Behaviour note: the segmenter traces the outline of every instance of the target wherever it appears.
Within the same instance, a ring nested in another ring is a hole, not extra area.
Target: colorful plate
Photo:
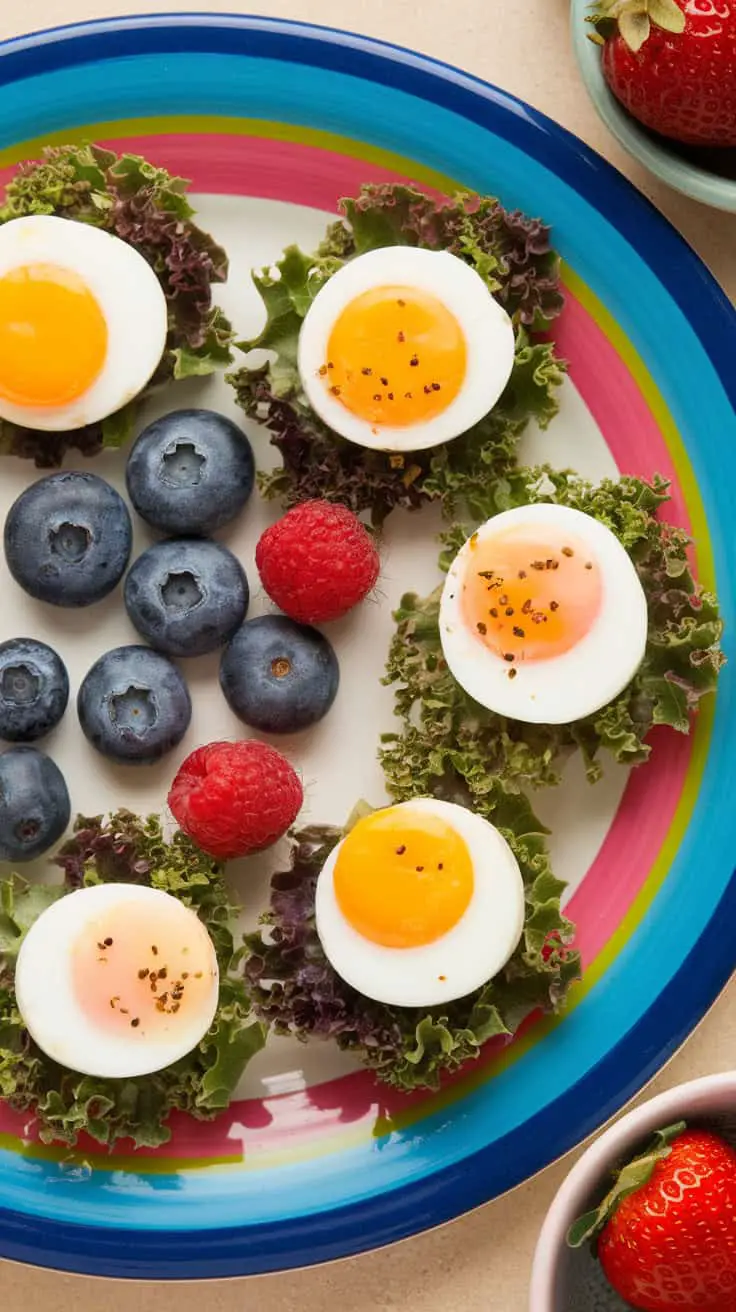
[[[602,1123],[649,1079],[704,1013],[732,972],[736,885],[731,815],[736,784],[732,666],[726,667],[717,701],[702,713],[691,739],[659,734],[651,763],[627,780],[616,773],[589,792],[574,771],[555,797],[539,798],[541,812],[555,817],[554,854],[559,873],[571,879],[570,913],[578,920],[586,975],[563,1019],[534,1024],[510,1048],[492,1049],[441,1094],[402,1099],[323,1051],[276,1044],[252,1065],[245,1097],[211,1127],[178,1122],[172,1143],[158,1152],[105,1158],[83,1150],[71,1160],[26,1138],[26,1127],[5,1110],[0,1123],[0,1254],[81,1273],[166,1279],[237,1275],[289,1268],[362,1251],[443,1222],[525,1180]],[[51,141],[99,139],[144,153],[193,179],[206,221],[238,246],[226,307],[236,313],[250,263],[283,240],[314,237],[339,196],[370,180],[407,178],[444,193],[460,183],[547,219],[564,258],[568,304],[557,339],[572,368],[561,415],[547,438],[532,436],[533,448],[597,474],[612,468],[673,478],[672,515],[694,533],[700,578],[718,587],[727,623],[734,614],[733,488],[736,484],[736,319],[723,294],[676,233],[611,166],[533,109],[461,73],[401,50],[340,33],[260,19],[184,16],[109,21],[32,36],[0,49],[0,166],[7,169]],[[374,741],[375,725],[357,675],[348,677],[343,704],[364,726],[345,753],[335,733],[304,749],[316,780],[311,817],[325,820],[331,784]],[[160,802],[165,774],[142,786],[86,758],[71,718],[58,748],[78,774],[81,807]],[[398,528],[387,598],[424,581],[408,575],[414,529]],[[66,628],[63,641],[104,650],[117,622],[105,611],[97,637]],[[4,498],[28,481],[29,469],[3,465]],[[346,631],[343,669],[364,647],[359,628]],[[47,622],[12,596],[15,623]],[[207,735],[211,707],[202,703],[193,737]],[[376,647],[366,688],[377,686],[381,652]],[[384,617],[377,644],[383,649],[390,622]],[[327,783],[316,762],[333,762]],[[74,647],[74,678],[85,665]]]

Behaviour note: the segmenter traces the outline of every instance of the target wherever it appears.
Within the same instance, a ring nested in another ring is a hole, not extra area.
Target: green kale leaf
[[[602,710],[575,723],[553,726],[528,724],[499,716],[476,703],[456,684],[443,659],[438,624],[440,588],[425,599],[407,593],[396,614],[397,628],[389,653],[386,682],[395,685],[395,710],[402,722],[401,732],[384,736],[381,757],[391,795],[397,800],[433,793],[447,773],[461,776],[474,802],[500,777],[510,789],[542,786],[558,782],[560,766],[573,750],[581,750],[591,782],[600,777],[600,752],[605,749],[620,764],[636,765],[649,758],[648,735],[654,724],[665,724],[685,734],[701,698],[714,691],[724,657],[719,646],[723,627],[715,598],[694,581],[687,560],[687,534],[659,519],[657,510],[668,498],[668,483],[657,477],[650,483],[631,477],[603,481],[596,487],[576,475],[547,468],[525,469],[510,465],[487,482],[485,497],[479,491],[475,506],[479,521],[507,508],[551,500],[584,511],[607,525],[623,543],[636,568],[648,602],[649,628],[645,659],[630,685]],[[445,534],[445,566],[464,542],[468,528],[457,524]]]
[[[33,885],[15,876],[0,883],[0,955],[4,962],[14,962],[26,933],[33,923],[45,910],[62,896],[65,890],[61,885]]]
[[[164,357],[143,396],[162,383],[194,375],[208,375],[232,362],[231,345],[234,335],[226,316],[212,303],[212,286],[227,279],[228,263],[225,251],[193,222],[193,211],[185,194],[188,183],[134,155],[117,155],[93,145],[48,148],[40,161],[22,164],[7,188],[5,202],[0,209],[0,224],[26,215],[56,215],[104,229],[131,245],[147,260],[158,277],[168,302],[169,331]],[[122,445],[131,438],[140,397],[103,421],[67,432],[41,432],[0,421],[0,453],[32,458],[40,469],[59,466],[67,449],[75,449],[87,457],[106,447]]]
[[[13,878],[0,885],[0,1095],[17,1111],[30,1113],[42,1141],[74,1144],[82,1131],[104,1146],[129,1138],[135,1147],[155,1147],[170,1140],[167,1121],[172,1110],[180,1110],[200,1119],[209,1119],[229,1104],[248,1061],[265,1044],[266,1028],[253,1018],[245,983],[233,973],[239,957],[232,931],[236,909],[230,904],[221,868],[179,832],[169,842],[164,838],[158,816],[142,819],[123,809],[108,819],[78,817],[73,834],[54,860],[64,873],[64,884],[28,886]],[[18,1011],[13,984],[14,963],[23,936],[48,904],[76,888],[118,881],[147,884],[174,895],[198,914],[213,940],[220,969],[219,1005],[212,1026],[199,1045],[178,1063],[152,1075],[131,1079],[96,1078],[66,1070],[49,1059],[33,1042]]]
[[[259,337],[237,344],[245,353],[261,348],[276,353],[267,364],[245,365],[228,376],[246,416],[265,425],[283,463],[273,471],[259,474],[262,493],[290,505],[312,497],[347,503],[356,513],[367,512],[378,527],[395,508],[415,509],[430,500],[447,495],[451,514],[455,507],[472,514],[474,491],[469,474],[515,452],[520,434],[532,418],[545,427],[558,410],[556,392],[564,377],[564,364],[555,356],[552,344],[532,336],[560,313],[559,261],[549,244],[549,232],[538,221],[507,213],[496,201],[463,196],[444,206],[407,187],[365,187],[358,198],[341,202],[349,227],[341,220],[331,226],[317,253],[310,255],[290,246],[276,266],[278,277],[269,268],[253,276],[268,317]],[[515,364],[507,387],[495,408],[479,424],[451,443],[405,456],[360,448],[337,435],[314,414],[303,392],[297,366],[298,335],[310,303],[325,281],[351,257],[379,246],[399,243],[451,250],[473,266],[513,317],[516,334]]]
[[[431,197],[412,188],[390,184],[364,186],[358,198],[342,200],[341,207],[347,223],[333,224],[319,250],[320,256],[344,258],[386,246],[409,245],[451,252],[474,267],[513,318],[534,332],[546,331],[564,307],[559,278],[559,257],[550,244],[550,227],[517,211],[507,211],[496,199],[459,193],[448,203],[437,204]]]

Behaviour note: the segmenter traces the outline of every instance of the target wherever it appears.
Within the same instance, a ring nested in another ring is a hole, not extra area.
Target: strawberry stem
[[[572,1248],[582,1247],[584,1243],[595,1238],[610,1220],[623,1200],[649,1182],[656,1164],[670,1155],[672,1144],[686,1129],[686,1122],[678,1122],[655,1133],[653,1141],[645,1151],[622,1168],[614,1172],[614,1185],[597,1207],[579,1217],[571,1226],[567,1235],[567,1245]]]
[[[596,33],[606,41],[616,30],[634,53],[638,52],[649,37],[652,24],[669,33],[681,34],[685,27],[685,14],[675,0],[597,0],[590,6],[591,12],[587,19],[596,28]]]

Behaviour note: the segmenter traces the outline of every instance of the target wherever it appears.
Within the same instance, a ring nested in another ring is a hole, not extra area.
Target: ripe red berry
[[[609,1281],[625,1300],[644,1312],[672,1312],[694,1308],[718,1312],[732,1312],[736,1305],[736,1154],[728,1144],[707,1130],[692,1129],[675,1138],[668,1156],[656,1163],[649,1180],[635,1192],[625,1197],[598,1239],[598,1256]]]
[[[179,826],[202,850],[220,860],[243,856],[267,847],[279,839],[293,823],[303,803],[303,787],[292,766],[277,750],[259,741],[247,740],[235,742],[215,742],[196,750],[183,762],[169,791],[168,804]]]
[[[261,536],[256,551],[256,562],[265,591],[281,610],[293,619],[306,624],[321,623],[339,618],[361,601],[375,586],[380,571],[380,558],[373,539],[361,521],[346,507],[315,499],[295,506]]]
[[[649,1148],[620,1170],[609,1193],[594,1211],[585,1214],[571,1228],[567,1242],[577,1248],[597,1235],[597,1254],[608,1280],[627,1306],[646,1312],[687,1312],[687,1308],[710,1312],[733,1312],[736,1307],[736,1152],[728,1143],[707,1129],[686,1129],[682,1122],[658,1132]]]
[[[736,9],[733,4],[693,0],[598,0],[592,17],[602,41],[601,66],[610,89],[628,112],[652,131],[684,143],[716,148],[736,146]]]

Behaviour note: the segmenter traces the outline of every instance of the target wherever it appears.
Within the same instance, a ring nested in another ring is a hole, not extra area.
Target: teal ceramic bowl
[[[585,20],[590,0],[571,0],[571,24],[575,54],[590,97],[600,117],[625,150],[657,177],[679,192],[713,207],[736,213],[736,177],[724,176],[680,153],[676,144],[669,145],[638,124],[623,108],[609,90],[602,73],[599,48],[587,38],[590,27]]]

